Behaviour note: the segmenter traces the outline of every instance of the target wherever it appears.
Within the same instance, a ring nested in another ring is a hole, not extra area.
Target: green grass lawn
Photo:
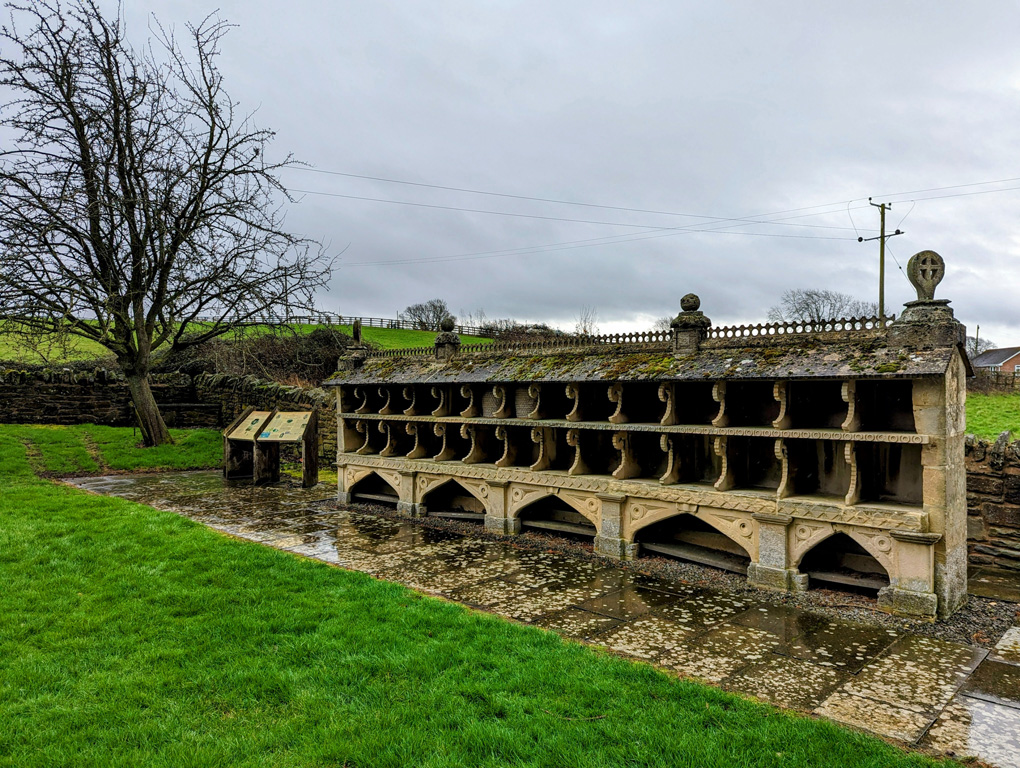
[[[935,763],[869,737],[685,681],[529,627],[523,627],[391,584],[218,534],[189,520],[127,501],[87,494],[35,476],[25,446],[43,470],[85,469],[96,450],[111,467],[152,468],[192,465],[212,455],[200,434],[179,459],[173,452],[136,449],[131,431],[0,426],[0,765],[22,768],[65,766],[195,766],[689,766],[921,766]]]
[[[967,432],[972,433],[979,437],[994,441],[1002,431],[1010,430],[1013,434],[1014,439],[1020,439],[1020,393],[1004,393],[984,394],[968,392],[966,408]]]

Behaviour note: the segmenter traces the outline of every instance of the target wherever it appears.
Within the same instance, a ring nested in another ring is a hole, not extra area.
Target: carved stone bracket
[[[493,387],[493,394],[497,403],[497,407],[493,416],[500,419],[513,418],[513,409],[511,399],[507,387],[498,384]]]
[[[861,421],[857,405],[856,380],[852,379],[842,383],[841,393],[843,401],[847,403],[848,408],[847,415],[841,426],[842,430],[847,431],[858,431],[861,425]]]
[[[580,397],[580,387],[575,384],[566,384],[566,394],[567,398],[573,401],[573,406],[565,418],[569,421],[575,422],[583,420]]]
[[[554,449],[554,439],[551,430],[535,427],[531,429],[531,439],[539,448],[539,454],[537,460],[529,467],[533,471],[543,471],[549,469],[553,457],[551,454]]]
[[[611,402],[616,403],[616,408],[614,412],[608,419],[610,423],[617,424],[626,423],[628,420],[623,411],[623,405],[622,396],[623,388],[621,382],[615,382],[609,386],[608,393],[608,397]]]
[[[408,423],[406,426],[406,431],[408,435],[413,436],[414,442],[412,449],[407,455],[407,459],[418,459],[423,458],[428,454],[419,437],[419,425],[414,423]]]
[[[545,418],[541,397],[541,386],[538,384],[531,384],[528,388],[528,395],[535,403],[534,407],[531,412],[524,416],[525,419],[539,420]]]
[[[461,396],[465,398],[468,402],[466,407],[461,411],[459,415],[464,418],[475,418],[481,415],[479,406],[476,402],[474,389],[469,384],[463,384],[460,389]]]
[[[377,411],[381,415],[387,415],[396,414],[397,410],[391,405],[392,391],[389,387],[381,386],[378,389],[378,394],[383,400],[383,406]]]
[[[790,496],[793,490],[790,480],[790,465],[787,448],[784,440],[781,438],[775,441],[774,452],[781,465],[781,477],[777,491],[777,498],[781,499]]]
[[[727,437],[721,436],[715,438],[714,445],[714,453],[721,458],[721,470],[720,475],[714,484],[715,489],[719,491],[727,491],[733,488],[735,483],[731,467],[729,465],[727,451]]]
[[[844,451],[844,457],[849,466],[850,479],[848,492],[845,498],[845,504],[850,505],[857,504],[860,500],[860,480],[856,452],[856,443],[851,441],[845,444]]]
[[[726,392],[726,383],[721,381],[714,383],[712,393],[713,400],[719,403],[719,410],[716,416],[712,419],[711,424],[716,427],[724,427],[728,426],[729,419],[726,410],[726,404],[725,400]]]
[[[355,423],[355,430],[364,435],[364,441],[360,447],[355,452],[360,455],[372,454],[377,451],[371,446],[371,435],[369,430],[371,422],[363,421],[359,421]]]
[[[785,381],[775,381],[773,389],[773,396],[780,406],[778,416],[772,421],[772,427],[780,429],[790,429],[792,426],[792,420],[788,412],[788,383]]]
[[[501,424],[495,428],[495,437],[503,443],[502,455],[495,463],[497,467],[506,467],[513,466],[516,460],[517,454],[517,449],[516,445],[511,438],[509,429]]]
[[[660,447],[667,455],[667,468],[665,472],[659,480],[660,484],[667,485],[679,483],[680,470],[678,453],[676,449],[676,439],[668,435],[662,435],[660,439]]]
[[[452,460],[455,456],[455,452],[448,442],[447,435],[447,424],[434,424],[434,432],[437,437],[441,438],[441,442],[440,451],[432,458],[436,461],[447,461]]]
[[[409,406],[403,411],[404,415],[413,416],[418,415],[416,400],[416,389],[412,386],[407,386],[403,388],[403,397],[409,402]]]
[[[665,410],[662,418],[659,423],[664,426],[672,426],[678,423],[675,393],[675,386],[673,382],[663,382],[658,389],[658,398],[665,403]]]
[[[486,458],[482,439],[483,435],[479,433],[479,429],[484,429],[475,425],[467,424],[462,424],[460,432],[462,437],[470,441],[470,449],[468,455],[462,459],[463,463],[468,464],[483,463]]]
[[[572,464],[567,473],[569,475],[583,475],[589,473],[589,469],[583,458],[581,444],[580,431],[576,429],[568,429],[566,435],[566,441],[568,445],[574,448],[574,458]]]
[[[432,396],[438,400],[438,404],[431,414],[434,417],[445,417],[450,415],[450,393],[446,387],[433,386],[431,390]]]
[[[404,455],[399,451],[398,442],[399,442],[397,432],[399,425],[392,422],[379,421],[378,426],[379,432],[386,436],[386,440],[384,448],[379,453],[380,456],[387,457],[399,455]]]
[[[616,432],[613,436],[612,441],[613,447],[620,451],[621,456],[620,463],[616,470],[612,473],[614,478],[621,480],[636,477],[640,474],[640,466],[634,458],[630,434],[626,432]]]
[[[368,393],[363,387],[356,387],[354,391],[354,397],[356,400],[360,400],[360,405],[356,408],[354,412],[360,414],[369,413],[370,411]]]

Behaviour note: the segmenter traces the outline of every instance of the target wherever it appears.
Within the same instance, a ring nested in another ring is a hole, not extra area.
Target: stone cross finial
[[[945,264],[943,259],[937,252],[926,250],[917,253],[909,259],[906,271],[907,276],[917,293],[918,301],[933,301],[936,286],[940,283],[945,274]]]

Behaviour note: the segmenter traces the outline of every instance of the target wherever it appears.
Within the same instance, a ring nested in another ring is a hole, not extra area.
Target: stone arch
[[[891,579],[894,572],[894,566],[892,554],[893,544],[892,537],[885,532],[879,531],[865,533],[850,526],[840,525],[833,525],[826,535],[816,537],[812,537],[811,546],[802,548],[793,564],[795,568],[800,568],[805,557],[827,541],[840,534],[844,535],[856,543],[870,555],[885,570],[885,575]]]
[[[419,478],[419,492],[417,502],[428,507],[428,500],[434,493],[449,490],[454,487],[463,491],[480,503],[485,514],[489,514],[490,509],[487,484],[480,481],[476,484],[452,477],[447,479],[437,478],[435,482],[422,483]]]
[[[717,513],[692,505],[680,503],[650,502],[640,501],[628,504],[628,515],[631,537],[636,539],[639,532],[653,525],[687,515],[708,525],[740,546],[754,560],[756,556],[753,523],[739,515],[722,512]]]
[[[384,476],[392,473],[383,473],[370,469],[365,470],[358,470],[350,474],[347,490],[353,495],[368,494],[388,496],[392,495],[394,500],[399,499],[399,488],[393,483],[394,478]]]
[[[550,497],[556,497],[584,517],[598,529],[600,528],[601,504],[595,495],[555,488],[544,488],[524,486],[515,486],[510,490],[507,517],[512,518],[518,518],[520,513],[537,502]]]

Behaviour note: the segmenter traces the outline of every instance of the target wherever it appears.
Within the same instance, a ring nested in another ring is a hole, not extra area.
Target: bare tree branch
[[[239,325],[255,324],[285,308],[309,309],[313,291],[325,284],[331,269],[317,244],[286,232],[282,206],[290,199],[277,174],[294,163],[290,156],[275,162],[266,157],[273,132],[258,127],[224,91],[217,64],[221,41],[231,26],[213,15],[187,28],[187,47],[157,23],[155,39],[138,51],[125,42],[122,17],[105,18],[95,0],[75,0],[66,6],[54,0],[37,0],[31,3],[9,3],[10,22],[1,28],[0,85],[13,95],[0,114],[0,313],[26,331],[77,335],[91,339],[112,351],[129,380],[148,443],[166,442],[170,437],[150,396],[146,394],[151,352],[165,345],[181,347],[214,338]]]

